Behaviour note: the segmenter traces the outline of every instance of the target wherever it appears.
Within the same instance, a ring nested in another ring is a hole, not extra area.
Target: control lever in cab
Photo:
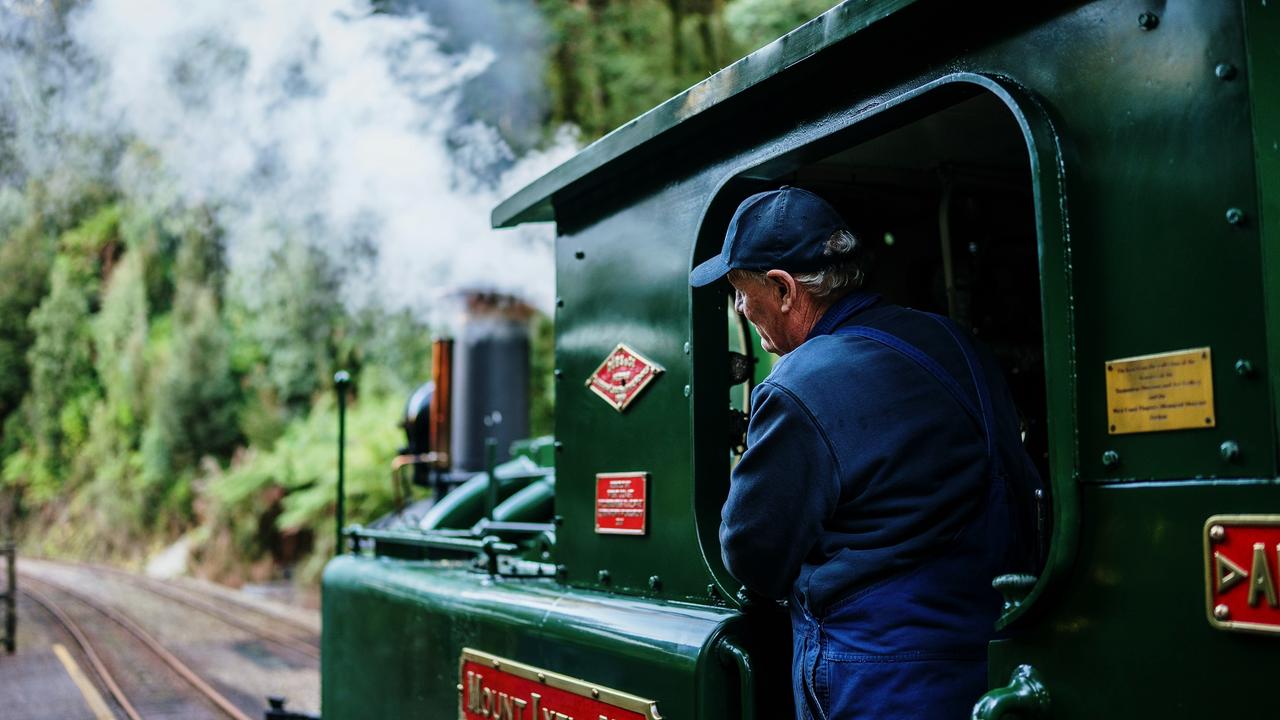
[[[731,453],[731,463],[735,462],[746,450],[746,435],[749,416],[751,391],[754,386],[757,367],[759,359],[756,355],[758,340],[746,318],[734,308],[733,297],[731,293],[728,305],[728,325],[729,349],[727,355],[727,375],[730,398],[727,421],[728,443]]]

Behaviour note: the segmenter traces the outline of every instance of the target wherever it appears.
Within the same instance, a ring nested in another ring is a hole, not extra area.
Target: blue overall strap
[[[996,426],[994,414],[994,405],[991,398],[986,377],[975,355],[971,342],[964,338],[957,332],[955,323],[949,319],[933,313],[926,313],[947,330],[955,341],[963,355],[969,370],[972,382],[977,393],[985,430],[989,457],[994,451],[994,443],[993,430]]]
[[[978,389],[980,407],[976,407],[954,376],[930,356],[914,345],[896,336],[878,329],[860,325],[849,325],[837,329],[834,334],[862,337],[882,344],[900,353],[913,361],[937,380],[971,417],[983,432],[988,458],[993,454],[993,440],[991,430],[989,398],[985,397],[985,384],[976,385],[978,376],[968,348],[951,330],[951,336],[956,340],[975,379],[975,385]],[[935,316],[938,321],[950,330],[949,323]]]

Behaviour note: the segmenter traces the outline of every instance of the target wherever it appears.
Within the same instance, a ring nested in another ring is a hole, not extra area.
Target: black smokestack
[[[454,343],[454,376],[452,466],[457,471],[480,471],[486,468],[485,443],[491,438],[497,441],[500,461],[507,457],[508,449],[514,441],[527,437],[529,432],[529,381],[530,369],[529,324],[532,308],[511,296],[492,293],[464,292],[465,312]]]

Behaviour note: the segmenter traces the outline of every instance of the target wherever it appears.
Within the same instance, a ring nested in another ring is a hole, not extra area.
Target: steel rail
[[[19,592],[26,595],[56,619],[71,636],[89,661],[91,666],[116,703],[131,720],[143,720],[99,657],[90,641],[75,621],[68,616],[52,601],[37,591],[24,587]]]
[[[169,583],[108,565],[102,564],[73,562],[45,559],[41,559],[42,563],[76,569],[82,569],[91,572],[101,571],[150,587],[161,587],[170,592],[198,594],[200,590],[179,582]],[[314,636],[316,632],[315,628],[284,615],[266,610],[254,604],[227,594],[219,593],[219,597],[236,606],[273,623],[286,625],[307,636]],[[302,638],[284,635],[293,640],[316,647],[315,643]],[[168,596],[173,599],[184,602],[176,597]],[[166,593],[157,591],[159,595]]]
[[[316,645],[306,640],[268,629],[257,627],[240,619],[230,612],[207,602],[184,595],[184,591],[175,589],[151,579],[113,568],[96,566],[78,565],[92,573],[101,570],[121,578],[123,582],[176,602],[214,617],[220,621],[287,650],[295,652],[314,660],[320,660],[320,650]],[[243,603],[237,603],[238,607],[253,611],[272,622],[278,619]]]
[[[53,588],[80,601],[119,625],[139,640],[189,684],[197,690],[233,720],[253,720],[210,685],[130,618],[118,612],[58,583],[43,579],[29,577],[28,579]]]

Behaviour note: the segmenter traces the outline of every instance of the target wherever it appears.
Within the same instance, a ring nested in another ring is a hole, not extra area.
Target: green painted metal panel
[[[1235,358],[1265,358],[1258,230],[1228,224],[1225,209],[1239,204],[1256,214],[1251,156],[1246,85],[1216,77],[1217,58],[1243,56],[1241,19],[1229,4],[1170,6],[1155,31],[1143,31],[1126,3],[1093,3],[1016,34],[959,20],[951,28],[979,49],[954,56],[945,39],[929,45],[947,65],[935,68],[925,56],[912,64],[885,45],[846,52],[876,54],[904,73],[861,86],[852,80],[843,95],[821,94],[828,77],[800,79],[783,95],[737,96],[735,110],[756,122],[707,137],[620,183],[604,183],[561,209],[559,363],[563,372],[557,430],[562,441],[560,511],[565,521],[561,554],[571,582],[589,584],[606,568],[613,586],[644,591],[646,579],[664,564],[673,582],[663,584],[678,596],[695,597],[717,570],[716,552],[708,546],[726,466],[689,461],[704,448],[714,459],[720,452],[712,439],[722,390],[702,387],[718,370],[723,308],[692,293],[681,299],[688,267],[718,246],[714,221],[708,247],[692,248],[705,214],[725,213],[711,202],[726,180],[753,167],[770,171],[780,158],[883,129],[881,107],[956,70],[982,71],[984,77],[1005,78],[1043,111],[1030,130],[1042,137],[1038,183],[1047,348],[1058,502],[1069,507],[1076,483],[1205,476],[1269,476],[1275,472],[1270,396],[1233,369]],[[1112,436],[1107,433],[1104,364],[1106,359],[1200,346],[1213,347],[1218,424],[1214,429]],[[656,468],[653,513],[662,537],[592,539],[590,478],[596,471]],[[627,341],[666,366],[667,374],[628,412],[620,416],[576,386],[618,341]],[[702,528],[705,571],[670,558],[688,557],[689,527],[665,527],[688,508],[691,478],[714,489],[705,503],[694,499],[694,523]],[[1218,446],[1235,441],[1243,452],[1234,461],[1224,461]],[[1121,464],[1104,469],[1102,453],[1117,450]],[[1057,52],[1063,37],[1077,38],[1070,53]],[[692,385],[692,415],[682,391]],[[696,349],[690,359],[681,352],[686,340]],[[704,366],[696,348],[712,347]],[[1060,241],[1043,234],[1054,224]],[[700,322],[698,304],[711,308]]]
[[[1247,72],[1244,80],[1248,82],[1251,103],[1255,169],[1257,174],[1258,227],[1261,238],[1265,294],[1265,309],[1268,320],[1267,348],[1269,360],[1280,357],[1280,83],[1276,82],[1280,74],[1280,6],[1266,0],[1242,0],[1245,16],[1246,43],[1248,55]],[[1280,363],[1268,362],[1265,369],[1255,367],[1254,371],[1258,376],[1268,378],[1271,390],[1273,411],[1280,407]],[[1280,423],[1273,415],[1272,425],[1273,433]]]
[[[1243,63],[1244,49],[1239,7],[1231,3],[1174,3],[1166,8],[1155,31],[1139,30],[1128,4],[1091,5],[1060,29],[1075,39],[1069,64],[1060,65],[1042,77],[1019,75],[1044,90],[1063,118],[1076,305],[1081,473],[1084,480],[1104,479],[1266,476],[1275,474],[1270,399],[1256,379],[1238,377],[1233,368],[1237,358],[1264,358],[1261,276],[1257,225],[1234,226],[1226,220],[1229,207],[1257,216],[1247,82],[1221,80],[1214,71],[1219,62]],[[1213,348],[1217,425],[1213,429],[1109,436],[1105,388],[1105,360],[1204,346]],[[1225,462],[1218,449],[1227,440],[1240,444],[1239,460]],[[1120,464],[1103,468],[1104,451],[1118,451]]]
[[[322,658],[323,662],[322,714],[328,720],[377,717],[456,717],[459,658],[465,646],[658,701],[664,719],[696,718],[699,699],[708,696],[723,704],[737,685],[728,670],[704,652],[712,640],[730,631],[724,624],[736,614],[711,608],[570,591],[548,580],[504,581],[443,564],[341,555],[327,565],[324,578]]]
[[[707,572],[699,556],[691,515],[692,453],[689,394],[684,390],[693,380],[685,346],[690,339],[687,317],[688,239],[702,193],[673,191],[644,198],[629,198],[626,211],[601,217],[561,235],[557,243],[558,298],[556,366],[561,375],[557,387],[556,428],[562,447],[557,459],[557,514],[562,518],[556,555],[570,583],[635,592],[659,591],[665,598],[706,598]],[[645,536],[601,535],[595,532],[595,474],[630,471],[649,472],[648,532]],[[666,369],[621,413],[585,387],[586,381],[620,341]]]
[[[1273,703],[1264,690],[1280,660],[1280,638],[1212,630],[1205,614],[1204,520],[1219,513],[1280,513],[1280,484],[1270,480],[1093,486],[1084,489],[1081,508],[1091,530],[1082,536],[1078,561],[1068,582],[1054,599],[1051,616],[1021,630],[1016,640],[995,643],[991,650],[990,683],[1004,686],[1015,666],[1028,662],[1039,671],[1051,697],[1053,719],[1254,717],[1267,715]]]

